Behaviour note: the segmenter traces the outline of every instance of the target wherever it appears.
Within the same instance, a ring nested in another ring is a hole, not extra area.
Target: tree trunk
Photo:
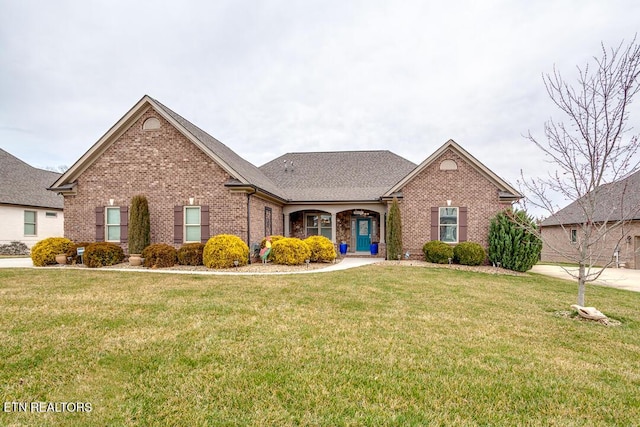
[[[578,297],[577,304],[584,307],[585,301],[585,293],[586,289],[585,276],[585,265],[582,263],[579,264],[578,283]]]

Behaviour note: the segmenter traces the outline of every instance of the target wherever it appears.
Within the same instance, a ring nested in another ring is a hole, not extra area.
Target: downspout
[[[252,251],[250,239],[251,231],[250,223],[251,219],[250,211],[251,205],[251,195],[255,194],[258,190],[254,187],[252,193],[247,193],[247,245],[249,248],[248,264],[251,264],[251,251]]]

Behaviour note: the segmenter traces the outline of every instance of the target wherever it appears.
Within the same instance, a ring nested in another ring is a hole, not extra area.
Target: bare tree
[[[545,140],[536,139],[529,131],[527,138],[542,150],[557,170],[542,178],[522,178],[521,186],[527,195],[527,202],[545,211],[550,216],[543,222],[561,226],[567,242],[572,241],[570,248],[541,235],[544,244],[579,266],[577,273],[569,271],[578,281],[578,305],[584,305],[586,283],[598,279],[602,270],[594,265],[604,263],[606,268],[614,262],[613,254],[602,253],[616,238],[619,246],[629,219],[640,213],[640,197],[630,195],[639,191],[628,177],[637,171],[639,166],[637,155],[639,145],[638,134],[630,135],[629,118],[629,106],[640,89],[640,48],[635,38],[627,45],[607,50],[602,43],[600,57],[594,57],[594,62],[578,68],[577,84],[568,83],[554,66],[553,73],[543,75],[544,84],[550,98],[565,116],[566,122],[551,119],[544,124]],[[559,195],[575,202],[561,211],[555,201]]]

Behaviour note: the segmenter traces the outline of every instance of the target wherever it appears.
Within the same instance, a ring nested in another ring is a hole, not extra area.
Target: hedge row
[[[484,249],[480,244],[473,242],[461,242],[454,247],[441,241],[429,241],[423,247],[423,252],[426,261],[434,263],[445,264],[451,261],[463,265],[468,265],[473,266],[483,264],[486,259],[486,253]]]

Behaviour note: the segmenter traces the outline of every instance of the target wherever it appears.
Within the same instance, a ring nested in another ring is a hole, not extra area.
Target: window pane
[[[118,225],[112,226],[114,225],[111,225],[107,226],[107,241],[120,241],[120,226]]]
[[[35,224],[36,222],[36,212],[34,211],[24,211],[24,222],[27,223]]]
[[[194,225],[200,225],[200,207],[187,207],[185,210],[185,224]],[[196,240],[200,240],[199,238]]]
[[[321,235],[331,240],[332,238],[331,233],[331,229],[329,228],[330,229],[323,228],[321,231]]]
[[[24,226],[24,234],[28,236],[32,236],[36,234],[36,228],[35,224],[29,224],[25,223]]]
[[[308,215],[307,218],[307,227],[313,227],[317,228],[318,226],[318,216],[316,215]]]
[[[321,227],[326,227],[331,228],[331,215],[321,215]]]
[[[440,208],[440,224],[457,224],[457,208]]]
[[[457,226],[453,225],[441,225],[440,228],[440,240],[444,242],[457,242]]]
[[[189,226],[186,226],[186,232],[185,241],[192,242],[199,242],[201,239],[201,229],[199,225],[194,226],[193,225]]]
[[[120,208],[107,208],[106,211],[107,209],[106,221],[108,225],[120,225]],[[119,230],[118,233],[119,235]],[[118,239],[119,241],[119,236]]]

